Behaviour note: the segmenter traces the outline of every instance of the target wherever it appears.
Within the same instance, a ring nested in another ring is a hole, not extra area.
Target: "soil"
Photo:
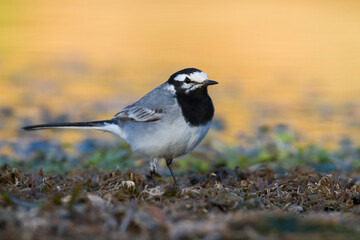
[[[40,170],[27,173],[4,165],[0,173],[0,239],[302,239],[306,238],[315,239],[359,239],[360,235],[360,178],[355,175],[345,176],[339,173],[321,174],[310,168],[298,168],[282,174],[277,174],[270,168],[260,168],[252,171],[248,170],[221,168],[206,175],[188,175],[178,177],[179,186],[174,185],[171,178],[164,178],[158,176],[156,182],[137,172],[105,171],[94,168],[73,170],[66,173],[49,175]]]

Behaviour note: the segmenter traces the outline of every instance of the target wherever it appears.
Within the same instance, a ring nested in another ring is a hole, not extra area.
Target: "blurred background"
[[[32,1],[2,0],[0,4],[0,141],[15,142],[28,138],[56,138],[72,144],[87,137],[110,140],[115,138],[107,134],[84,131],[56,131],[56,137],[53,131],[23,133],[19,128],[25,124],[33,124],[46,122],[91,120],[111,118],[117,112],[166,80],[174,72],[187,67],[196,67],[206,72],[210,78],[221,83],[209,90],[216,107],[217,128],[223,130],[213,134],[227,144],[236,145],[239,137],[253,132],[258,126],[265,125],[286,124],[303,134],[311,141],[330,145],[347,136],[358,143],[360,139],[360,97],[360,1],[309,1],[305,0],[283,1],[278,0],[258,1],[106,1],[72,0],[54,1],[36,0]]]

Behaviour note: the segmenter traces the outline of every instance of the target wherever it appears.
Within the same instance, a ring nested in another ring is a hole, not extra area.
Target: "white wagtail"
[[[171,165],[173,159],[186,154],[193,150],[204,138],[210,127],[214,113],[214,107],[207,90],[207,86],[217,84],[217,82],[209,79],[205,73],[200,70],[193,68],[188,68],[177,72],[170,76],[169,80],[153,90],[136,102],[128,106],[115,115],[111,120],[84,122],[62,123],[57,123],[26,126],[22,129],[29,130],[34,130],[54,128],[93,129],[110,132],[121,137],[131,146],[132,150],[150,160],[150,175],[155,178],[156,172],[156,162],[158,158],[164,158],[172,176],[175,184],[177,184]]]

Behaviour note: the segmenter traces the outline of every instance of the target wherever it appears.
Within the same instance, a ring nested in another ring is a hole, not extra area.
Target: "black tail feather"
[[[47,124],[31,125],[22,127],[23,130],[27,130],[28,131],[33,130],[37,130],[51,128],[60,128],[65,127],[63,128],[70,127],[80,127],[78,128],[85,127],[100,127],[105,126],[106,123],[111,124],[116,124],[116,120],[115,120],[111,119],[113,120],[94,121],[88,122],[84,122],[56,123]]]

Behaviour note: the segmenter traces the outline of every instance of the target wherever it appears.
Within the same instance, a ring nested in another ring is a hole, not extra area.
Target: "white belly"
[[[188,153],[194,149],[203,139],[210,128],[211,122],[205,125],[196,127],[189,126],[182,118],[179,118],[170,124],[166,124],[166,126],[162,124],[149,123],[141,126],[137,126],[136,136],[129,132],[125,135],[127,135],[125,139],[131,146],[134,151],[143,156],[154,158],[166,158],[171,159]]]

